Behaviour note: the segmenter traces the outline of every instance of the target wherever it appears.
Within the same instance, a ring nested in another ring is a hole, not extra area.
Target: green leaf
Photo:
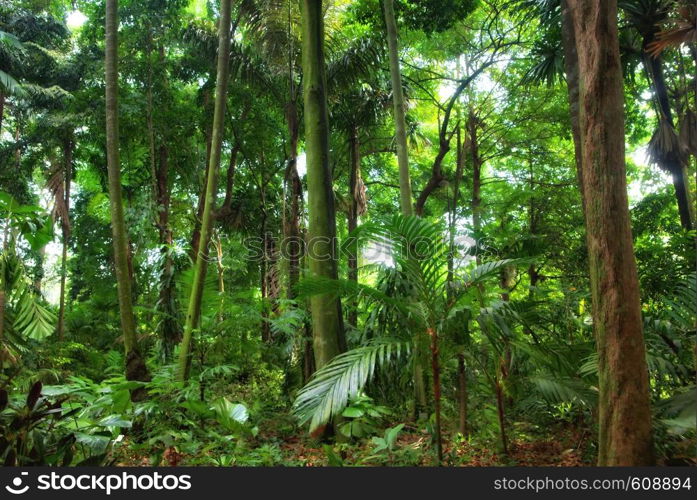
[[[79,432],[75,433],[75,435],[77,442],[87,447],[94,454],[99,454],[104,453],[111,442],[111,437],[97,434],[90,434]]]
[[[363,410],[353,407],[348,407],[342,412],[342,416],[349,418],[358,418],[363,416],[364,414]]]
[[[132,425],[132,421],[124,419],[118,415],[111,415],[102,419],[98,423],[99,426],[110,427],[115,427],[130,428]]]
[[[342,413],[348,401],[358,395],[373,375],[378,364],[386,364],[394,359],[398,359],[402,351],[409,352],[411,346],[410,342],[387,340],[382,340],[352,350],[339,355],[315,373],[310,381],[299,392],[293,406],[293,412],[302,424],[310,421],[311,431],[328,422],[334,417]]]

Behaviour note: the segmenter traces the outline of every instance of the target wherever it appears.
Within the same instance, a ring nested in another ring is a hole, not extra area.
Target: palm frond
[[[592,405],[594,401],[594,392],[580,380],[566,377],[561,377],[551,374],[539,374],[528,378],[532,388],[548,402],[553,404],[564,403],[580,403],[588,405]]]
[[[377,368],[399,359],[410,351],[410,342],[381,339],[380,341],[351,350],[336,357],[329,363],[316,372],[306,386],[300,390],[293,405],[293,413],[303,425],[309,421],[311,431],[325,424],[342,412],[350,399],[358,395],[375,373]]]
[[[20,97],[24,96],[26,93],[24,89],[21,84],[10,75],[4,71],[0,70],[0,84],[6,93]]]
[[[14,328],[26,338],[32,338],[36,340],[41,340],[47,337],[53,332],[56,320],[56,316],[52,311],[42,304],[42,299],[26,287],[17,300],[17,310],[14,322]]]

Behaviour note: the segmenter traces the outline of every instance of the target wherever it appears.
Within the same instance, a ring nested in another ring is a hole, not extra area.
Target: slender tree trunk
[[[1,90],[0,93],[0,135],[1,137],[2,130],[2,126],[4,117],[5,99],[5,95]]]
[[[497,404],[497,411],[500,433],[502,452],[504,455],[508,455],[508,442],[505,421],[505,407],[503,389],[498,374],[495,380],[495,389]]]
[[[215,204],[218,171],[220,166],[222,144],[224,129],[224,119],[229,71],[229,59],[231,32],[231,8],[232,0],[221,0],[221,13],[219,21],[219,37],[216,88],[211,146],[211,152],[206,183],[206,193],[201,224],[201,234],[196,256],[193,281],[183,336],[179,353],[178,376],[180,380],[188,380],[190,365],[190,350],[193,331],[199,323],[204,283],[207,269],[207,249],[211,234]]]
[[[569,0],[561,0],[562,14],[562,40],[569,105],[570,121],[575,153],[575,162],[578,182],[581,193],[582,206],[585,214],[585,197],[583,194],[584,185],[583,180],[582,157],[581,131],[580,124],[580,94],[579,65],[574,27],[574,22],[569,4]]]
[[[171,199],[171,194],[169,184],[169,172],[168,149],[163,143],[159,148],[159,160],[156,172],[156,191],[157,221],[159,233],[159,242],[162,261],[162,265],[158,303],[158,308],[160,315],[160,333],[163,343],[165,359],[170,360],[175,346],[181,339],[181,330],[177,312],[174,273],[174,265],[171,254],[171,249],[173,242],[172,230],[169,222]]]
[[[190,245],[190,251],[189,255],[192,262],[195,263],[200,242],[201,232],[201,221],[202,221],[207,189],[207,180],[209,176],[209,169],[211,154],[211,150],[212,134],[210,120],[204,128],[203,133],[206,147],[205,166],[203,178],[198,199],[196,211],[194,215],[194,227],[192,233]],[[204,112],[209,109],[210,97],[210,91],[206,90],[203,96],[203,106]]]
[[[59,310],[57,328],[57,336],[59,340],[64,340],[65,308],[65,293],[67,273],[67,253],[69,244],[70,232],[69,216],[70,206],[70,197],[72,178],[73,147],[74,147],[72,140],[68,139],[64,145],[64,203],[66,212],[64,216],[69,220],[63,222],[62,227],[62,251],[61,260]]]
[[[457,355],[458,363],[458,395],[459,421],[458,430],[464,437],[468,437],[468,402],[467,377],[464,354],[460,353]]]
[[[394,0],[383,0],[383,7],[388,45],[395,131],[395,139],[398,163],[400,194],[400,206],[402,214],[408,216],[414,214],[409,167],[407,138],[406,131],[406,104],[403,93],[399,56],[398,39],[398,32],[394,10]],[[426,387],[423,368],[419,354],[418,341],[415,345],[414,379],[415,401],[415,414],[417,418],[425,413],[427,406]]]
[[[286,177],[289,193],[290,202],[289,219],[286,226],[288,242],[288,262],[289,270],[288,298],[296,299],[296,289],[300,275],[300,263],[303,253],[303,247],[300,226],[302,194],[302,183],[297,168],[298,146],[298,119],[296,105],[293,103],[288,105],[287,117],[290,143],[290,148],[288,170]]]
[[[460,185],[464,171],[465,163],[465,151],[462,139],[462,131],[458,124],[457,135],[457,152],[455,178],[453,184],[453,195],[450,210],[449,233],[448,276],[448,283],[452,283],[454,278],[455,254],[455,245],[457,214],[459,199]],[[465,358],[463,352],[457,353],[458,367],[458,389],[457,394],[459,415],[458,430],[463,436],[467,437],[468,433],[467,422],[467,402],[468,398],[467,389],[467,378],[465,366]],[[449,300],[453,300],[453,295],[452,290],[449,286],[448,291]]]
[[[463,176],[465,163],[464,148],[462,140],[461,128],[458,125],[457,134],[457,152],[455,177],[453,183],[453,193],[452,200],[449,211],[450,215],[449,226],[449,250],[447,264],[448,268],[447,283],[452,283],[454,276],[455,242],[456,234],[457,213],[459,201],[460,184]],[[452,298],[452,290],[448,287],[448,297]]]
[[[294,87],[291,77],[290,99],[286,106],[286,119],[289,137],[289,157],[285,181],[287,185],[290,208],[288,218],[284,226],[285,230],[286,244],[282,247],[282,252],[287,252],[288,266],[288,286],[287,295],[290,300],[296,300],[296,288],[300,278],[301,264],[305,247],[301,233],[300,224],[302,210],[303,188],[297,167],[299,132],[299,120]],[[310,321],[306,321],[303,327],[304,333],[304,338],[302,354],[303,382],[308,382],[315,370],[314,354],[312,344],[312,334]]]
[[[599,465],[628,466],[650,465],[654,463],[648,380],[642,325],[638,279],[633,249],[628,207],[626,177],[623,96],[623,81],[620,62],[617,26],[617,0],[567,0],[573,19],[579,70],[580,96],[583,194],[586,198],[585,213],[593,311],[593,323],[599,357]]]
[[[308,195],[308,248],[307,255],[311,275],[319,277],[337,279],[336,226],[332,177],[329,165],[329,130],[327,106],[324,46],[323,2],[316,0],[303,0],[302,31],[303,92],[306,141]],[[346,349],[340,299],[323,293],[310,298],[310,306],[312,317],[313,343],[316,367],[320,368]]]
[[[153,40],[151,27],[148,27],[146,46],[147,69],[146,96],[146,118],[148,134],[149,158],[149,163],[152,186],[152,200],[157,200],[157,189],[156,158],[155,133],[154,122],[153,99],[153,74],[152,51]]]
[[[443,460],[442,436],[441,413],[441,392],[440,371],[439,346],[437,330],[429,327],[428,333],[430,340],[432,374],[433,380],[434,402],[435,424],[435,435],[437,463],[440,466]]]
[[[224,293],[225,291],[225,280],[223,260],[223,253],[222,242],[220,234],[218,233],[215,243],[216,245],[216,263],[218,274],[218,291],[220,295],[220,303],[218,316],[218,320],[222,322],[223,320]]]
[[[349,159],[350,163],[349,174],[349,182],[350,204],[348,214],[348,231],[351,235],[357,228],[360,205],[359,204],[358,194],[360,175],[360,145],[357,126],[353,126],[349,138]],[[358,282],[358,245],[352,242],[349,249],[348,259],[348,279],[356,283]],[[357,320],[358,314],[357,305],[357,300],[354,299],[349,307],[348,318],[348,322],[353,328],[357,328]]]
[[[469,116],[468,124],[470,144],[470,149],[472,164],[472,196],[471,203],[473,226],[474,238],[478,241],[481,237],[481,178],[482,162],[479,153],[478,130],[478,119],[475,113],[472,111]],[[479,256],[477,262],[480,263]]]
[[[259,271],[261,299],[260,303],[261,307],[261,340],[266,343],[271,343],[271,330],[269,322],[268,283],[267,277],[269,270],[269,253],[271,236],[267,229],[267,224],[268,214],[266,209],[265,192],[263,185],[261,188],[261,198],[260,202],[262,215],[261,230],[261,236],[263,252]]]
[[[118,112],[118,0],[106,0],[105,57],[106,119],[106,145],[109,195],[114,252],[115,270],[117,283],[121,322],[126,358],[126,378],[130,380],[147,381],[149,376],[145,363],[137,344],[135,319],[132,306],[131,279],[129,272],[129,261],[128,236],[125,224],[122,199],[120,174]],[[144,397],[143,391],[133,391],[132,398],[137,399]]]
[[[406,119],[405,115],[406,105],[404,98],[401,77],[398,44],[398,33],[395,16],[393,0],[383,0],[383,4],[388,45],[395,126],[395,139],[397,152],[399,172],[400,204],[402,215],[413,215],[413,207],[408,158],[408,150],[406,130]]]

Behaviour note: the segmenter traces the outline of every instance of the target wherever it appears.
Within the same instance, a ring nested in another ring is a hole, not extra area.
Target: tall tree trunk
[[[212,134],[210,120],[203,130],[204,139],[206,147],[205,164],[203,179],[200,188],[196,211],[194,215],[194,227],[192,233],[190,245],[189,254],[191,261],[195,263],[200,242],[201,232],[201,221],[202,221],[207,189],[207,180],[209,176],[209,170],[211,151]],[[208,115],[207,110],[209,109],[210,97],[210,91],[206,89],[203,95],[203,103],[204,115]]]
[[[469,115],[468,123],[468,127],[472,165],[472,195],[471,204],[474,238],[478,241],[481,237],[481,178],[482,162],[479,153],[478,128],[478,119],[475,112],[471,111]],[[479,264],[479,256],[477,261]]]
[[[400,205],[401,213],[408,216],[414,214],[409,167],[407,138],[406,131],[406,104],[403,93],[399,56],[398,39],[398,32],[393,0],[383,0],[383,7],[388,45],[395,131],[395,138],[398,163],[400,194]],[[415,358],[414,367],[415,413],[417,418],[424,413],[427,407],[426,387],[424,377],[424,371],[418,351]],[[414,346],[419,351],[419,342]]]
[[[574,22],[569,4],[569,0],[561,0],[562,24],[562,39],[569,106],[570,120],[575,153],[575,162],[578,182],[581,193],[582,206],[585,214],[585,197],[583,194],[583,187],[582,150],[580,120],[580,86],[579,65],[574,27]]]
[[[654,463],[648,381],[642,325],[638,279],[634,257],[628,207],[626,177],[623,96],[623,82],[620,61],[617,27],[617,0],[567,0],[573,20],[579,71],[583,195],[587,198],[585,214],[593,312],[593,323],[599,357],[599,465],[628,466],[650,465]]]
[[[59,309],[57,328],[57,336],[59,340],[64,340],[65,308],[65,293],[67,273],[67,252],[69,244],[70,232],[69,216],[70,204],[70,197],[72,178],[72,172],[73,152],[74,142],[69,138],[64,144],[64,200],[65,212],[64,216],[69,220],[63,222],[62,227],[62,250],[61,259]]]
[[[153,97],[153,72],[152,53],[153,45],[152,28],[148,26],[146,45],[147,71],[146,94],[146,119],[148,134],[149,158],[149,163],[152,186],[152,199],[154,202],[157,198],[157,192],[158,188],[157,184],[156,161],[155,131],[154,122]]]
[[[307,255],[311,275],[319,277],[337,279],[336,245],[335,236],[336,226],[332,177],[329,165],[329,130],[327,106],[324,46],[323,2],[316,0],[303,0],[302,23],[302,39],[303,89],[306,141],[309,225]],[[316,367],[320,368],[346,349],[340,299],[327,294],[311,296],[310,305],[312,317],[313,343]]]
[[[395,138],[397,153],[399,173],[400,199],[401,214],[408,215],[413,215],[413,207],[409,168],[405,110],[406,106],[403,93],[399,59],[398,36],[393,0],[383,0],[383,4],[386,27],[388,46],[395,126]]]
[[[349,159],[350,163],[349,172],[349,191],[350,201],[347,224],[349,234],[356,230],[358,226],[359,211],[361,207],[359,200],[360,162],[361,164],[359,135],[357,126],[352,126],[349,138]],[[358,245],[352,241],[349,247],[347,263],[348,265],[348,279],[356,283],[358,282]],[[349,306],[348,318],[348,322],[353,328],[357,328],[357,322],[358,312],[357,308],[358,304],[355,298]]]
[[[231,32],[231,8],[232,0],[221,0],[221,11],[218,28],[219,36],[216,87],[211,145],[211,152],[206,183],[206,193],[201,224],[200,239],[196,255],[192,288],[187,313],[183,336],[179,353],[178,376],[180,380],[188,380],[190,365],[190,352],[193,330],[199,324],[204,283],[207,269],[207,249],[211,234],[216,197],[217,178],[220,165],[222,145],[224,130],[224,120],[229,72],[229,59]]]
[[[118,114],[118,0],[106,0],[105,42],[105,77],[106,99],[106,147],[111,220],[113,238],[115,271],[117,283],[121,322],[126,358],[126,378],[130,380],[147,381],[149,376],[145,362],[138,348],[136,334],[135,318],[133,313],[129,264],[128,236],[125,224],[122,200],[120,172]],[[133,391],[132,396],[135,400],[144,396],[143,391]]]
[[[289,139],[289,153],[288,164],[285,179],[290,207],[288,217],[284,225],[286,243],[282,249],[283,253],[287,252],[288,266],[288,281],[287,298],[294,301],[297,295],[296,288],[300,278],[301,266],[301,260],[304,254],[304,244],[300,228],[303,194],[303,186],[297,168],[299,132],[299,120],[296,99],[296,94],[291,71],[290,78],[290,97],[285,110]],[[306,321],[303,327],[304,337],[302,354],[303,382],[308,382],[315,370],[314,355],[312,345],[311,321]]]

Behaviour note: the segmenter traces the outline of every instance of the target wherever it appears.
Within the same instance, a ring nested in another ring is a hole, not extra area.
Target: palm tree
[[[440,227],[416,216],[395,215],[387,224],[365,223],[353,235],[363,242],[368,242],[388,250],[395,263],[394,275],[401,284],[390,289],[389,294],[377,288],[345,280],[307,278],[300,284],[303,294],[311,296],[330,293],[337,295],[360,295],[374,302],[374,307],[384,308],[400,325],[387,334],[343,354],[316,372],[312,380],[299,392],[294,405],[294,411],[302,423],[311,421],[311,430],[319,427],[341,412],[347,401],[358,394],[373,375],[378,367],[401,357],[401,352],[411,352],[409,359],[413,367],[422,351],[430,352],[435,416],[434,433],[438,463],[442,462],[441,411],[441,347],[446,333],[465,328],[462,313],[483,323],[498,311],[478,306],[473,297],[481,293],[478,284],[506,267],[524,262],[511,259],[485,263],[470,270],[449,271],[447,264],[449,246],[443,237]],[[424,345],[425,349],[411,348]]]
[[[647,79],[655,97],[656,112],[658,124],[649,144],[649,157],[672,177],[681,223],[685,230],[692,229],[694,217],[687,175],[687,168],[683,154],[681,142],[676,132],[670,96],[664,73],[664,61],[660,52],[651,52],[651,48],[658,42],[662,23],[667,22],[672,2],[665,0],[646,0],[641,2],[619,1],[620,6],[627,14],[632,27],[638,32],[642,40],[642,62],[647,75]]]
[[[126,379],[137,381],[144,381],[149,379],[148,371],[137,344],[135,319],[133,311],[131,289],[131,277],[129,272],[128,237],[124,217],[121,189],[119,149],[118,104],[118,0],[107,0],[106,6],[105,49],[106,124],[108,182],[115,265],[121,322],[126,356]],[[139,398],[144,396],[144,391],[133,391],[132,397]]]
[[[314,276],[332,279],[337,279],[336,226],[332,177],[329,165],[329,129],[327,105],[327,84],[325,72],[324,43],[324,27],[322,1],[304,0],[302,13],[303,27],[302,46],[304,115],[307,162],[308,208],[308,258],[310,272]],[[321,368],[346,349],[340,300],[335,295],[314,295],[309,301],[312,317],[314,354],[316,367]]]

